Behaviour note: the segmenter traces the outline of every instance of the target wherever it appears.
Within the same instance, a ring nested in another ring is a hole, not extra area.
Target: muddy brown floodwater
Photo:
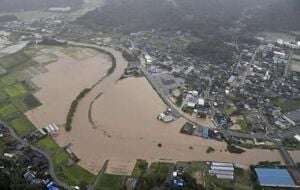
[[[74,123],[74,128],[65,144],[70,141],[74,146],[74,150],[79,157],[82,158],[82,165],[92,169],[100,168],[105,159],[112,159],[116,164],[115,168],[119,168],[123,171],[124,165],[129,162],[138,158],[150,161],[171,161],[212,160],[236,162],[247,165],[266,160],[281,160],[277,151],[257,150],[248,150],[242,154],[232,154],[225,152],[226,147],[225,143],[212,140],[207,140],[195,137],[184,135],[179,133],[181,127],[185,122],[183,119],[167,124],[161,122],[156,119],[158,113],[163,111],[167,108],[144,78],[133,78],[121,80],[104,93],[94,104],[92,113],[98,126],[96,129],[89,125],[86,119],[82,120],[81,117],[77,117]],[[217,150],[213,153],[207,154],[205,150],[210,146]],[[158,143],[162,144],[161,148],[158,147]]]
[[[54,122],[60,125],[64,124],[71,103],[83,89],[92,85],[98,80],[100,76],[104,74],[110,66],[110,59],[108,56],[89,49],[92,53],[87,56],[78,58],[69,53],[68,51],[74,51],[74,49],[65,49],[51,46],[41,50],[41,52],[47,51],[46,55],[49,53],[57,55],[57,61],[51,63],[45,66],[48,72],[35,76],[32,80],[35,85],[40,88],[34,95],[39,99],[42,105],[26,113],[27,117],[34,123],[36,127],[41,128],[49,124]],[[79,53],[86,54],[87,50],[80,48],[75,48]]]
[[[80,165],[94,173],[98,172],[105,160],[110,159],[108,173],[130,174],[136,159],[145,159],[149,161],[164,161],[168,162],[181,161],[212,160],[233,162],[248,165],[267,160],[272,161],[282,160],[277,151],[261,150],[248,150],[242,154],[231,154],[225,151],[226,143],[184,135],[179,133],[181,126],[185,123],[184,119],[179,119],[174,122],[166,124],[156,120],[158,114],[166,109],[166,106],[149,84],[145,78],[131,78],[119,80],[127,63],[119,52],[109,49],[117,58],[117,66],[114,73],[107,77],[80,101],[73,120],[73,127],[70,132],[66,132],[62,129],[55,140],[62,146],[72,142],[72,149],[80,159]],[[107,57],[99,53],[95,57],[79,62],[64,57],[48,66],[49,72],[35,78],[34,83],[43,88],[36,95],[44,105],[27,113],[29,117],[39,128],[53,122],[60,124],[64,123],[68,107],[79,92],[87,86],[103,76],[110,65]],[[215,152],[207,154],[206,150],[210,146],[214,148]],[[89,109],[94,125],[89,120]],[[159,142],[162,146],[158,147]]]

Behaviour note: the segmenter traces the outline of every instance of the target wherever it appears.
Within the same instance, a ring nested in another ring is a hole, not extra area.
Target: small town
[[[203,37],[196,36],[192,31],[184,30],[143,29],[133,32],[122,32],[122,25],[111,30],[97,31],[82,24],[83,20],[75,21],[71,18],[81,10],[73,10],[71,5],[64,7],[51,7],[42,15],[22,19],[13,15],[0,16],[0,110],[0,168],[1,188],[14,189],[37,189],[140,190],[169,189],[202,190],[300,189],[300,32],[271,32],[243,33],[242,37],[234,36],[245,29],[244,20],[250,17],[245,13],[229,28],[224,28],[218,33]],[[146,97],[156,97],[151,99],[142,98],[149,92]],[[84,79],[87,72],[91,75]]]

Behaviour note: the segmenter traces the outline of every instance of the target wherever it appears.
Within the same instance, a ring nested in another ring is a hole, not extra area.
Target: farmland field
[[[4,89],[6,93],[11,97],[9,98],[12,98],[25,95],[27,92],[27,91],[24,86],[20,83],[15,84],[10,86],[5,87]]]
[[[36,129],[32,123],[24,116],[17,118],[13,120],[10,122],[10,126],[16,131],[17,135],[21,136],[33,131]]]
[[[14,105],[10,104],[3,104],[5,105],[1,105],[0,108],[0,118],[6,120],[8,120],[15,117],[13,116],[18,113],[18,110]]]
[[[55,170],[59,178],[67,183],[72,184],[77,184],[77,185],[82,181],[89,182],[87,183],[92,183],[95,177],[95,176],[90,173],[84,169],[75,164],[70,166],[68,165],[70,158],[70,157],[66,151],[62,148],[58,146],[54,140],[50,137],[46,137],[38,142],[37,145],[48,153],[51,157],[53,161]]]
[[[122,189],[125,178],[124,176],[114,175],[106,174],[102,174],[99,179],[98,183],[96,185],[95,190],[118,190]]]
[[[33,79],[42,75],[48,72],[48,65],[57,62],[59,56],[69,61],[65,63],[65,70],[61,70],[62,77],[66,77],[65,72],[77,66],[76,75],[78,76],[82,75],[82,65],[74,62],[75,59],[79,59],[85,61],[89,58],[93,61],[90,65],[102,66],[98,64],[97,59],[93,60],[97,53],[96,51],[90,49],[74,48],[65,48],[53,46],[41,46],[38,48],[33,48],[29,46],[22,50],[9,56],[7,56],[0,58],[0,65],[3,71],[0,76],[0,119],[6,122],[16,131],[17,135],[22,136],[33,131],[37,128],[23,113],[43,105],[35,95],[40,91],[41,87],[48,86],[48,84],[44,84],[43,86],[36,86]],[[36,145],[48,153],[51,157],[53,161],[57,175],[60,179],[71,185],[79,185],[82,180],[91,184],[94,180],[95,176],[75,163],[70,165],[70,155],[54,141],[50,136],[40,140]],[[78,83],[74,79],[74,74],[69,78],[72,86],[78,88]],[[89,83],[89,81],[78,78],[77,81],[83,81],[84,87]],[[98,79],[99,75],[92,75],[95,79],[89,84],[93,84]],[[97,67],[92,67],[96,74],[98,71]],[[5,143],[4,145],[1,140],[1,149],[5,148]],[[71,95],[76,95],[76,92],[71,91]],[[55,89],[56,83],[51,86]],[[64,96],[63,95],[55,99],[56,100]],[[66,108],[69,106],[67,101]],[[68,88],[62,87],[68,91]],[[59,52],[67,52],[65,54]],[[83,52],[82,56],[79,52]]]

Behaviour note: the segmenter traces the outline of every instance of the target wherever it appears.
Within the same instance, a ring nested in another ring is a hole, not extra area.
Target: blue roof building
[[[209,138],[209,128],[205,127],[203,129],[202,136],[205,138]]]
[[[297,187],[293,179],[287,169],[266,168],[255,168],[255,171],[258,178],[259,183],[261,186],[278,187]]]
[[[51,182],[47,184],[47,189],[50,190],[60,190],[60,189],[52,180]]]

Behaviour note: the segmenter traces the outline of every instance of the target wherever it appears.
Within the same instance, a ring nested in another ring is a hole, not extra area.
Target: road
[[[280,144],[276,141],[277,137],[271,134],[259,133],[244,133],[223,129],[218,130],[223,134],[225,138],[229,138],[233,137],[240,138],[253,139],[257,139],[274,142],[277,146],[279,151],[287,166],[290,166],[295,167],[296,165],[292,158],[286,149]],[[184,114],[180,108],[176,107],[169,99],[162,89],[162,88],[157,85],[152,78],[150,74],[146,71],[145,67],[141,63],[141,70],[143,74],[148,81],[159,96],[160,96],[164,103],[172,109],[176,116],[184,118],[186,121],[191,123],[196,126],[204,128],[210,128],[204,125],[199,123],[192,120]],[[254,56],[253,57],[251,62],[253,62],[258,49],[257,49]],[[246,76],[249,73],[247,72]],[[269,125],[268,128],[270,127]]]
[[[277,145],[279,149],[279,151],[286,164],[287,168],[288,167],[296,168],[297,166],[296,164],[289,153],[281,144],[277,144]]]
[[[292,127],[288,129],[283,130],[278,133],[278,137],[281,139],[291,138],[295,138],[293,137],[297,134],[300,134],[300,126],[294,126],[296,127]]]
[[[105,171],[108,165],[109,161],[110,160],[106,160],[103,165],[97,176],[97,177],[93,185],[89,190],[91,190],[95,189],[97,184],[99,181],[102,174],[104,174]]]
[[[26,141],[25,141],[18,136],[12,128],[7,126],[5,123],[1,122],[2,125],[6,127],[9,131],[11,136],[18,142],[24,146],[30,147],[32,150],[37,152],[44,156],[47,159],[49,167],[49,169],[48,167],[49,173],[53,180],[60,186],[66,189],[71,189],[71,187],[65,183],[58,179],[58,177],[56,176],[53,163],[49,155],[40,149],[30,144]]]
[[[143,74],[153,88],[159,96],[160,96],[164,103],[172,109],[176,116],[184,118],[186,121],[191,123],[196,126],[204,128],[211,128],[195,121],[185,115],[182,110],[174,105],[165,94],[162,89],[162,88],[157,85],[154,81],[151,76],[146,70],[143,66],[141,66],[141,70]],[[224,136],[228,137],[233,136],[231,137],[246,138],[253,139],[251,138],[270,140],[270,138],[265,135],[266,134],[260,133],[248,134],[244,133],[227,130],[220,130],[224,135]]]
[[[186,116],[183,112],[172,103],[167,96],[159,86],[154,82],[153,81],[151,76],[146,70],[143,66],[141,66],[141,70],[146,78],[153,88],[161,98],[165,104],[171,108],[176,116],[184,118],[186,121],[191,123],[199,127],[203,127],[210,128],[204,125],[194,121],[190,118]],[[19,137],[17,135],[13,129],[4,125],[5,126],[9,129],[10,133],[12,136],[14,138],[20,143],[26,146],[28,146],[33,150],[40,153],[41,154],[46,158],[49,164],[49,173],[55,182],[59,185],[66,189],[71,189],[71,187],[65,183],[59,180],[55,173],[53,163],[49,155],[35,146],[29,144],[25,141]],[[232,137],[245,138],[254,139],[252,138],[267,140],[272,140],[272,137],[270,137],[264,134],[260,133],[248,134],[237,132],[226,130],[222,130],[219,132],[221,132],[227,137]],[[294,166],[295,164],[288,152],[280,145],[278,145],[278,147],[282,156],[286,162],[287,166]],[[73,42],[68,42],[68,44],[72,45],[88,47],[97,48],[99,48],[99,46],[93,44],[89,44]],[[109,52],[110,48],[104,48],[102,48]],[[103,172],[102,170],[99,172]],[[97,177],[96,182],[98,178],[99,177]]]
[[[37,152],[44,156],[46,160],[47,159],[49,167],[49,173],[54,181],[60,186],[64,188],[65,189],[71,189],[72,187],[60,180],[58,178],[55,173],[54,166],[50,156],[47,153],[40,149],[30,144],[22,139],[16,134],[14,130],[3,123],[4,125],[9,131],[12,137],[18,141],[22,145],[30,147],[32,150]],[[123,60],[122,54],[118,53],[118,56],[115,56],[116,52],[120,52],[118,51],[108,47],[104,47],[93,44],[85,43],[81,43],[72,41],[68,41],[68,45],[83,47],[92,48],[102,51],[114,57],[112,57],[113,62],[120,62],[121,56]],[[116,80],[120,78],[121,74],[123,74],[123,66],[125,70],[126,65],[122,64],[122,68],[121,70],[119,69],[117,73],[120,73],[120,75],[116,76]],[[103,81],[102,79],[93,86],[93,90],[97,90],[96,88],[98,87],[101,82],[101,85]],[[103,173],[108,163],[108,161],[107,160],[99,173]],[[114,67],[113,65],[111,69],[110,69],[113,74],[114,72]],[[107,75],[108,75],[112,74],[108,71]],[[109,82],[106,86],[111,86]],[[97,178],[94,184],[94,186],[97,182]],[[99,94],[97,91],[97,95]]]

